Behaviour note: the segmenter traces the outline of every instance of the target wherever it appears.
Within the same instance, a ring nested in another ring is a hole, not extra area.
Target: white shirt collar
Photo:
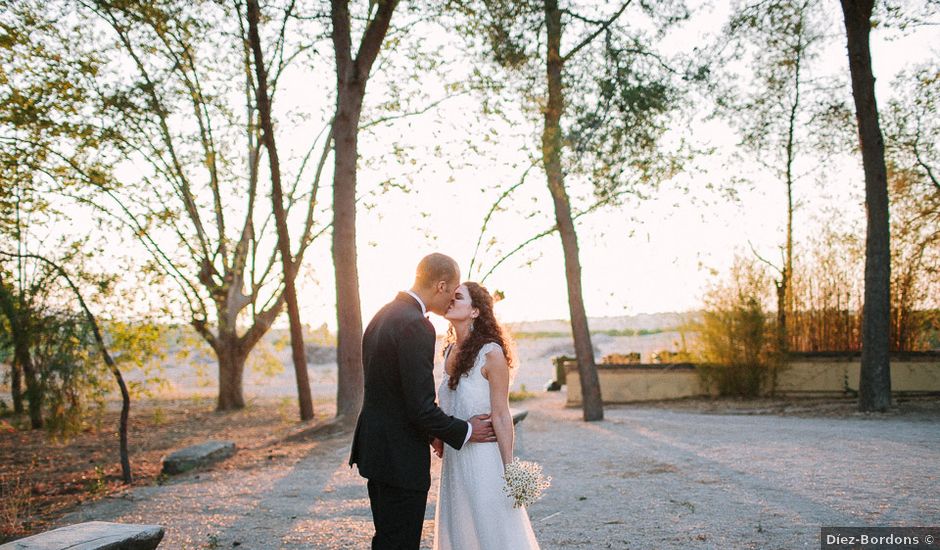
[[[427,315],[427,311],[426,307],[424,303],[419,296],[410,290],[404,291],[411,296],[417,301],[420,306],[422,311],[422,315]]]

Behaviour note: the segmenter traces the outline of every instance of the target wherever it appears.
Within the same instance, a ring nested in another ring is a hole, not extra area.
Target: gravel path
[[[818,548],[819,525],[940,525],[940,448],[936,417],[810,418],[677,412],[657,408],[609,407],[602,423],[581,423],[579,410],[563,408],[564,394],[558,392],[522,403],[531,412],[522,426],[519,456],[540,462],[555,481],[543,500],[530,507],[530,517],[543,548]],[[163,524],[168,530],[161,548],[320,548],[327,549],[368,548],[372,524],[364,481],[345,465],[350,435],[341,434],[319,442],[307,457],[293,463],[268,463],[249,469],[219,469],[184,475],[163,486],[139,488],[127,494],[85,506],[62,520],[63,524],[94,519]],[[430,548],[434,501],[433,487],[425,527],[424,546]],[[440,463],[435,461],[435,487]]]

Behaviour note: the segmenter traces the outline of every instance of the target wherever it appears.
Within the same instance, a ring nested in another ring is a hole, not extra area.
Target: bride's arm
[[[510,379],[509,367],[501,350],[497,349],[487,353],[483,374],[489,383],[491,408],[491,420],[496,436],[501,458],[504,466],[512,461],[514,437],[514,427],[508,399]]]

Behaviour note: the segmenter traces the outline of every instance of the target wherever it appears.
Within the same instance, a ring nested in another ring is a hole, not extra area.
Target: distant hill
[[[591,332],[604,331],[645,330],[650,331],[674,329],[699,316],[700,312],[666,312],[662,313],[642,314],[628,316],[606,317],[595,317],[588,320]],[[570,322],[566,320],[541,320],[537,321],[509,322],[505,324],[512,332],[535,333],[555,333],[570,332]]]

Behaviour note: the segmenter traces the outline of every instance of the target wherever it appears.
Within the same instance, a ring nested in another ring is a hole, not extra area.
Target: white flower
[[[541,466],[536,462],[521,461],[518,457],[505,467],[504,477],[506,483],[503,489],[514,502],[513,506],[517,508],[527,506],[541,498],[543,491],[550,487],[552,478],[543,475]]]

